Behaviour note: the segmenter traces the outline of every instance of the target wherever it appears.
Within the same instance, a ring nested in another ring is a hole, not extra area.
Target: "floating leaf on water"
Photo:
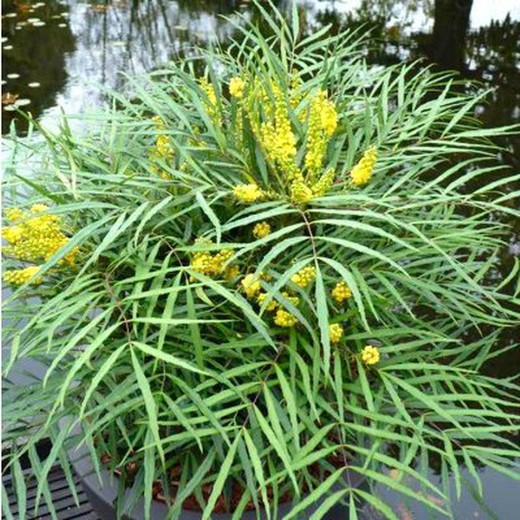
[[[10,79],[16,79],[20,77],[21,76],[17,73],[9,73],[11,74],[7,74],[7,78]]]
[[[15,103],[19,96],[19,94],[15,94],[8,92],[7,92],[2,95],[1,99],[1,103],[7,105],[9,105]]]
[[[28,18],[27,21],[32,24],[42,21],[38,18]]]
[[[31,100],[26,98],[24,98],[16,100],[14,104],[18,107],[29,105],[31,102]]]
[[[65,12],[61,13],[61,16],[64,17],[68,17],[69,15],[69,13],[68,12]]]
[[[6,80],[2,80],[1,83],[1,85],[4,85],[8,82]]]
[[[8,42],[8,38],[6,37],[2,37],[1,40],[2,43],[6,42],[7,40]]]
[[[61,17],[61,15],[57,14],[59,15],[52,15],[51,18],[54,19],[60,19]]]
[[[63,28],[67,27],[67,24],[62,23],[57,25],[59,26],[57,27]]]
[[[11,45],[5,45],[4,47],[3,45],[3,50],[9,50],[13,49],[13,46]]]
[[[33,23],[33,26],[37,27],[46,25],[46,23],[42,21],[38,22]]]
[[[28,87],[33,88],[37,88],[41,86],[42,85],[38,82],[32,82],[28,84]]]
[[[13,18],[17,16],[17,13],[8,13],[4,15],[6,16],[4,17],[9,18]]]
[[[17,30],[20,27],[26,26],[27,24],[27,22],[25,21],[21,21],[17,23],[16,26]]]

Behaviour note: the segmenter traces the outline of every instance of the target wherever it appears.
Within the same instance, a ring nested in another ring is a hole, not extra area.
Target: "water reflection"
[[[34,116],[50,121],[57,115],[59,106],[69,113],[80,112],[101,105],[102,97],[97,86],[101,84],[113,89],[122,89],[125,79],[121,73],[137,74],[166,64],[180,53],[190,53],[195,46],[219,40],[225,41],[232,34],[232,27],[219,14],[232,15],[239,7],[239,1],[218,1],[118,0],[84,3],[71,0],[32,4],[3,0],[3,16],[2,34],[6,48],[3,55],[4,91],[32,100],[30,110]],[[3,128],[4,134],[15,114],[4,111]],[[36,81],[40,83],[39,92],[27,85]],[[18,79],[12,79],[7,76],[12,73],[20,74]]]
[[[7,0],[3,2],[2,39],[3,43],[2,66],[3,94],[9,93],[22,99],[29,99],[31,103],[26,108],[37,116],[56,104],[56,93],[65,89],[69,75],[65,56],[75,50],[75,38],[66,20],[68,8],[56,2],[33,4],[24,3]],[[4,112],[2,124],[4,133],[11,118],[9,113]]]

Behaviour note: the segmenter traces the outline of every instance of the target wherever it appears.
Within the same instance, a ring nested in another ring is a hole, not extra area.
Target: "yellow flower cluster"
[[[5,212],[7,219],[12,225],[5,227],[2,232],[2,236],[9,244],[4,247],[4,253],[14,257],[19,260],[35,263],[46,262],[58,251],[68,243],[69,239],[62,231],[62,222],[60,216],[45,213],[49,208],[41,203],[32,206],[27,213],[17,208],[11,208]],[[63,258],[62,262],[73,265],[79,250],[75,248]]]
[[[273,100],[270,99],[265,92],[261,96],[264,101],[263,105],[267,116],[267,120],[261,123],[257,132],[259,140],[266,153],[268,159],[280,167],[281,171],[290,179],[297,173],[297,168],[295,162],[297,152],[296,145],[296,138],[293,132],[286,99],[282,90],[279,85],[272,83],[271,88]]]
[[[276,312],[274,320],[275,324],[282,327],[291,327],[298,323],[298,319],[294,315],[289,312],[279,308]]]
[[[237,266],[227,265],[234,253],[229,249],[223,249],[214,254],[207,251],[195,252],[192,257],[190,264],[190,268],[194,271],[211,277],[222,277],[227,280],[231,280],[239,274],[239,270]],[[202,245],[210,245],[211,241],[199,239],[195,242]]]
[[[239,99],[243,97],[245,86],[245,82],[239,77],[232,77],[229,84],[229,92],[232,97],[239,98]]]
[[[338,116],[334,105],[331,101],[327,99],[327,92],[321,89],[310,102],[309,117],[307,140],[307,152],[305,158],[305,165],[309,174],[313,175],[321,168],[327,147],[328,142],[335,131],[337,127]]]
[[[241,282],[242,288],[248,298],[252,298],[259,293],[261,289],[261,285],[259,280],[256,276],[252,274],[247,274]]]
[[[257,184],[253,183],[249,184],[244,184],[236,186],[233,190],[234,196],[240,201],[244,203],[253,203],[260,199],[264,197],[264,193]]]
[[[277,309],[278,305],[278,303],[273,299],[274,300],[270,300],[266,307],[267,311],[271,312]],[[260,292],[257,297],[257,301],[260,306],[263,305],[265,300],[266,300],[267,294],[268,293],[266,293]]]
[[[289,293],[284,291],[284,292],[281,293],[281,296],[289,303],[296,307],[300,302],[300,298],[296,296],[294,296]]]
[[[316,197],[320,197],[326,194],[333,185],[335,176],[335,172],[333,168],[328,168],[323,174],[318,181],[312,188],[313,195]]]
[[[260,239],[265,237],[269,235],[271,232],[271,227],[269,223],[265,221],[256,224],[253,229],[253,234],[256,238]]]
[[[378,363],[380,359],[380,353],[377,347],[371,346],[369,345],[364,347],[361,353],[361,359],[365,364],[370,365],[374,365]]]
[[[22,209],[12,207],[14,208],[6,208],[4,212],[5,214],[6,219],[10,222],[14,222],[23,218],[25,213]],[[40,205],[36,205],[32,207],[40,206],[42,205]]]
[[[352,169],[350,173],[351,180],[353,184],[357,186],[361,186],[367,183],[370,179],[372,175],[375,165],[377,161],[377,150],[373,145],[366,150],[361,159]]]
[[[213,118],[216,123],[220,122],[220,117],[218,113],[217,104],[217,97],[213,85],[205,78],[200,78],[199,83],[207,99],[208,100],[204,100],[207,110],[208,115]]]
[[[161,160],[167,163],[172,163],[174,156],[174,151],[168,136],[164,134],[159,134],[156,139],[155,145],[156,146],[149,151],[149,160],[154,163]],[[167,171],[158,167],[154,164],[152,164],[151,170],[162,178],[168,180],[170,176]],[[154,116],[152,119],[155,125],[156,130],[159,132],[166,130],[166,127],[163,120],[158,116]]]
[[[341,282],[337,283],[331,293],[332,297],[339,303],[341,303],[347,299],[351,298],[352,294],[351,290],[345,282],[341,281]]]
[[[330,342],[332,343],[336,343],[340,342],[344,335],[344,328],[339,324],[333,324],[329,325],[329,334]]]
[[[6,271],[3,276],[3,280],[7,283],[20,286],[28,282],[31,278],[37,274],[40,269],[40,266],[30,266],[23,269]],[[39,284],[43,281],[41,277],[38,277],[32,280],[32,284]]]
[[[312,283],[316,276],[316,271],[315,267],[311,266],[307,266],[302,269],[296,273],[291,277],[291,281],[300,287],[305,288]]]
[[[298,179],[292,182],[290,188],[290,196],[292,201],[298,204],[305,204],[309,202],[313,197],[313,193],[312,189],[308,187],[302,178],[298,178]]]

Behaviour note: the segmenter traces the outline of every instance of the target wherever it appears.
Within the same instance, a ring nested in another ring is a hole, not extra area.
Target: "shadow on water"
[[[255,17],[250,2],[242,0],[107,0],[84,2],[73,0],[38,2],[23,0],[2,0],[3,10],[2,29],[3,55],[2,59],[3,111],[2,130],[5,134],[14,121],[19,131],[24,129],[23,119],[12,110],[12,104],[17,103],[45,124],[52,124],[62,109],[74,113],[101,106],[105,100],[96,85],[123,90],[126,78],[120,73],[137,74],[163,66],[180,55],[191,55],[196,47],[220,41],[224,45],[234,33],[233,26],[219,15],[233,16],[237,9]],[[491,0],[300,0],[301,25],[308,34],[329,23],[335,33],[364,26],[373,33],[366,59],[372,64],[385,66],[423,58],[420,67],[432,62],[438,70],[457,70],[463,79],[477,80],[477,86],[466,86],[476,93],[488,88],[494,89],[486,104],[477,105],[476,114],[486,126],[506,125],[520,122],[520,7],[510,16],[503,15],[493,22],[494,10]],[[483,477],[490,514],[483,505],[478,507],[468,490],[455,507],[456,518],[461,520],[491,518],[510,520],[516,518],[517,491],[513,484],[487,469]],[[509,243],[500,253],[495,275],[497,280],[509,272],[520,251],[520,222],[513,222]],[[505,148],[500,158],[505,167],[520,169],[520,138],[506,137],[499,143]],[[519,360],[507,355],[489,362],[489,373],[503,377],[519,374]],[[431,516],[414,506],[395,502],[395,510],[400,518],[424,520]],[[520,335],[518,330],[509,332],[501,338],[501,346],[514,345]],[[429,461],[433,480],[438,469],[433,461]],[[501,0],[500,4],[515,5],[515,0]],[[375,513],[367,512],[366,518],[376,519]],[[283,7],[288,0],[279,0],[276,4]],[[504,189],[515,190],[520,186],[509,186]],[[483,6],[487,15],[481,16]]]

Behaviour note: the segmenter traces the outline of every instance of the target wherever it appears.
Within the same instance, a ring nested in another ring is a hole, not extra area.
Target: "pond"
[[[53,126],[61,112],[76,113],[103,106],[105,98],[99,86],[120,91],[125,89],[125,74],[137,74],[163,67],[178,56],[193,53],[196,46],[228,41],[235,34],[231,23],[220,15],[232,17],[238,9],[252,18],[255,14],[249,0],[110,0],[89,2],[72,0],[33,2],[22,0],[3,0],[2,33],[3,50],[2,63],[2,132],[6,134],[13,123],[23,132],[25,122],[12,108],[18,106],[27,110],[44,125]],[[340,1],[301,0],[299,4],[301,24],[305,32],[312,32],[329,23],[335,33],[364,26],[372,31],[373,38],[367,52],[368,61],[376,67],[422,58],[424,65],[435,61],[437,69],[458,70],[462,77],[480,82],[480,88],[494,87],[488,104],[477,105],[476,114],[485,125],[506,125],[520,122],[520,2],[516,0],[347,0]],[[487,469],[483,477],[486,505],[478,505],[469,489],[455,507],[455,519],[490,518],[514,520],[519,504],[515,483]],[[507,274],[520,254],[520,223],[516,219],[509,241],[500,253],[496,268],[497,280]],[[489,370],[491,374],[506,377],[519,373],[520,360],[509,355],[496,358]],[[500,158],[505,167],[519,168],[520,164],[520,138],[503,139],[504,151]],[[395,502],[395,513],[404,520],[431,518],[426,512],[414,505]],[[513,345],[520,335],[518,330],[501,339],[501,346]],[[366,518],[376,519],[375,513],[367,511]],[[283,8],[289,1],[273,2]],[[431,479],[436,478],[433,466]]]

